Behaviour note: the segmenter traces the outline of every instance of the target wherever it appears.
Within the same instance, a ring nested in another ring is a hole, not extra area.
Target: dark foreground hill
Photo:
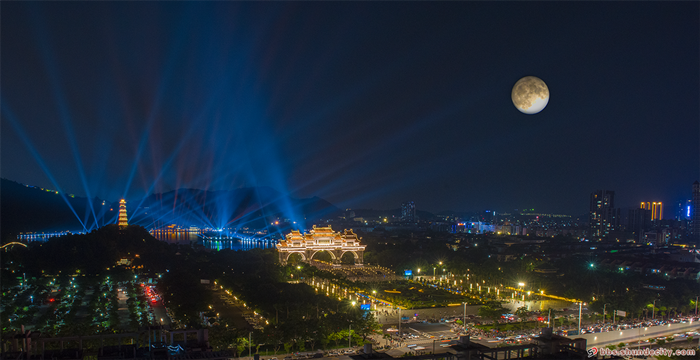
[[[120,259],[130,259],[135,267],[144,266],[143,271],[148,272],[163,271],[170,254],[175,252],[169,244],[157,240],[152,236],[141,226],[131,225],[121,230],[118,225],[110,224],[86,234],[74,234],[51,239],[45,242],[31,242],[28,248],[19,248],[15,251],[17,256],[23,257],[22,262],[26,270],[34,276],[38,275],[42,272],[50,274],[68,273],[97,274],[115,266]]]

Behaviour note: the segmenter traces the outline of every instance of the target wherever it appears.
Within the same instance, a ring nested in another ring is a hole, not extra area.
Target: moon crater
[[[516,82],[512,90],[511,96],[513,103],[518,110],[526,114],[536,114],[543,110],[547,104],[549,99],[549,91],[547,85],[539,78],[532,76],[526,76]]]

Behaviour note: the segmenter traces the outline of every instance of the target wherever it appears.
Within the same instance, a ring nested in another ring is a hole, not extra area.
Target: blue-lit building
[[[696,181],[692,184],[692,204],[690,213],[691,217],[691,222],[689,225],[691,235],[693,240],[696,241],[697,245],[700,245],[700,186],[700,182]]]
[[[676,209],[675,219],[681,221],[686,220],[690,220],[691,218],[692,199],[687,199],[678,202]]]

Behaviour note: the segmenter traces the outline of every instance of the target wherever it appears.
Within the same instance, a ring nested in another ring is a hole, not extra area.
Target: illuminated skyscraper
[[[700,182],[695,181],[692,186],[692,195],[691,218],[691,224],[690,226],[692,238],[700,243]]]
[[[614,208],[614,191],[598,190],[591,194],[590,201],[589,225],[591,232],[591,236],[601,239],[609,235],[613,231],[619,230],[620,213],[619,209]]]
[[[627,231],[631,232],[635,235],[635,240],[641,240],[643,237],[645,232],[653,227],[651,216],[651,210],[647,210],[643,207],[638,209],[630,209],[629,211],[627,227]]]
[[[118,225],[122,228],[128,226],[127,214],[126,207],[126,202],[124,199],[120,200],[120,205],[119,212]]]
[[[663,218],[662,202],[641,202],[641,204],[640,208],[643,209],[647,210],[651,210],[651,220],[653,221],[658,220],[662,220]]]
[[[412,200],[408,202],[402,204],[402,221],[411,223],[415,223],[416,221],[416,213],[415,204]]]
[[[678,202],[678,205],[676,209],[676,215],[675,219],[680,221],[683,220],[690,220],[691,218],[692,199],[688,199],[687,200],[683,200]]]

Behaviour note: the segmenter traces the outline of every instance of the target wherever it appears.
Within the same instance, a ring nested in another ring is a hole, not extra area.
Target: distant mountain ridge
[[[289,197],[269,187],[249,187],[231,190],[214,191],[195,189],[179,189],[160,194],[154,194],[147,197],[139,204],[130,203],[133,212],[132,223],[161,226],[167,222],[190,224],[202,227],[212,227],[249,226],[255,228],[260,228],[266,224],[266,219],[277,218],[301,223],[333,215],[341,211],[326,200],[316,197],[305,199],[297,199]]]
[[[150,195],[145,198],[136,200],[127,200],[127,211],[131,224],[141,225],[147,228],[176,224],[181,226],[216,227],[247,226],[257,229],[265,226],[268,220],[278,217],[282,220],[297,221],[303,226],[305,222],[311,223],[322,217],[335,216],[341,211],[326,200],[316,197],[305,199],[294,199],[268,187],[251,187],[238,189],[213,191],[194,189],[181,189]],[[83,231],[82,221],[88,229],[94,228],[96,216],[99,226],[116,222],[119,202],[73,196],[31,186],[6,179],[1,179],[0,186],[0,227],[3,242],[9,236],[15,236],[20,232]]]

